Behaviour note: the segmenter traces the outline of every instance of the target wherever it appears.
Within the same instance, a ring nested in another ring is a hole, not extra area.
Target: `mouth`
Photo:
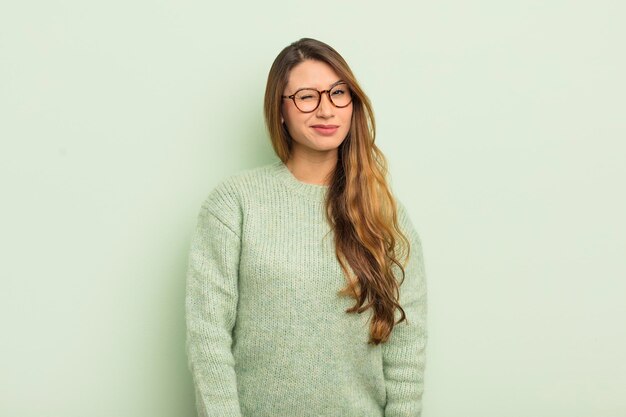
[[[337,130],[339,126],[335,125],[316,124],[311,126],[315,131],[323,135],[330,135],[334,134]]]

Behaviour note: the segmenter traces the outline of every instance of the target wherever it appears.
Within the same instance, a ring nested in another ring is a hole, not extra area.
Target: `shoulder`
[[[396,202],[398,226],[409,241],[410,251],[421,261],[423,249],[422,248],[422,241],[419,233],[412,218],[413,217],[410,212],[410,208],[400,199],[398,197],[394,197]]]
[[[209,192],[202,205],[202,209],[212,214],[229,227],[235,230],[239,228],[242,216],[242,208],[245,202],[255,198],[255,197],[268,181],[275,169],[278,162],[268,164],[253,168],[243,170],[229,176],[222,180]]]
[[[209,193],[205,202],[207,204],[223,205],[225,204],[230,205],[248,197],[250,194],[254,194],[267,183],[268,179],[276,169],[277,163],[272,163],[261,166],[240,171],[227,177],[219,182]]]
[[[409,209],[402,200],[397,197],[394,197],[396,202],[397,210],[397,217],[399,226],[403,229],[403,231],[409,234],[417,236],[418,234],[413,222],[411,214],[409,213]]]
[[[404,247],[401,248],[401,257],[408,255],[407,263],[405,265],[405,276],[409,277],[408,284],[414,296],[425,293],[426,289],[426,277],[424,255],[421,238],[411,218],[408,207],[396,197],[397,213],[398,226],[409,242],[408,252],[404,251]]]

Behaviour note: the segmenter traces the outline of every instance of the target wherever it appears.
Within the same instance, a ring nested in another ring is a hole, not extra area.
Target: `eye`
[[[342,88],[338,88],[334,90],[333,89],[332,94],[334,96],[340,96],[346,93],[345,89]]]
[[[309,101],[313,102],[318,99],[318,95],[317,91],[313,90],[307,90],[302,90],[296,93],[296,98],[300,101]]]

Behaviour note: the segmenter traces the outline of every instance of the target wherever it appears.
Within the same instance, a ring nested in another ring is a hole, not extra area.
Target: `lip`
[[[327,136],[329,136],[333,134],[337,131],[339,126],[335,125],[316,124],[311,126],[314,130],[320,134]]]

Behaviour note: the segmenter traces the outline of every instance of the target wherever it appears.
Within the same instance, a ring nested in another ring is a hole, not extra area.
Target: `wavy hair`
[[[332,173],[325,202],[326,216],[333,232],[337,259],[345,275],[347,283],[338,293],[343,296],[349,296],[355,299],[355,305],[345,311],[349,313],[362,313],[371,307],[370,335],[368,343],[376,345],[387,341],[395,324],[402,322],[407,318],[399,302],[399,287],[404,280],[406,263],[410,249],[409,241],[399,228],[397,213],[397,205],[387,183],[387,161],[375,143],[375,124],[372,106],[343,57],[329,45],[314,39],[302,38],[283,49],[273,62],[267,80],[264,102],[265,121],[274,151],[284,164],[290,158],[292,140],[285,125],[281,121],[282,94],[286,87],[291,69],[305,60],[321,61],[329,65],[350,88],[353,106],[351,125],[348,134],[338,149],[337,164]],[[396,322],[396,310],[400,310],[400,319]],[[399,284],[395,273],[403,277]]]

